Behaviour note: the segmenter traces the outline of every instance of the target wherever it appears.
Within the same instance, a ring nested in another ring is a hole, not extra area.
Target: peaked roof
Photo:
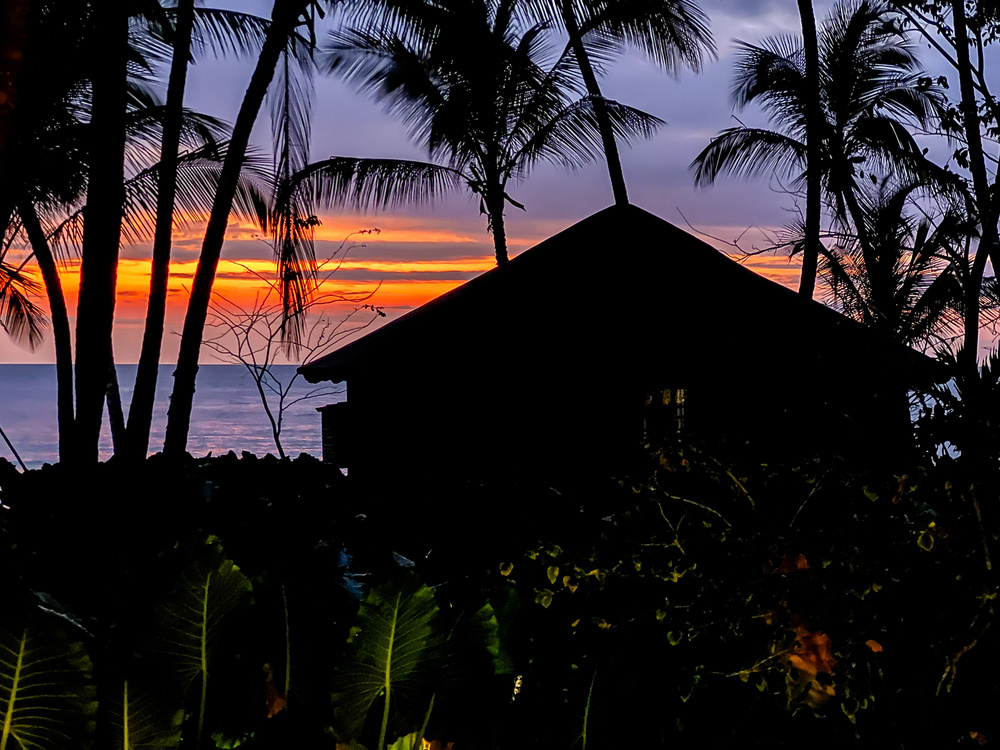
[[[672,329],[729,330],[745,334],[754,326],[768,326],[771,332],[751,331],[750,336],[780,337],[782,347],[822,348],[828,358],[868,356],[886,358],[885,346],[868,328],[751,271],[690,234],[640,208],[629,205],[606,208],[516,256],[503,266],[494,268],[355,341],[299,369],[309,382],[345,380],[352,371],[418,352],[443,339],[468,342],[469,338],[512,341],[544,328],[537,336],[558,336],[565,330],[593,327],[593,337],[586,340],[595,360],[625,326],[647,326],[646,335],[661,338]],[[893,358],[908,373],[908,380],[938,380],[935,361],[901,345]],[[591,318],[580,306],[590,298],[612,304],[621,319]],[[726,353],[712,351],[712,342],[701,339],[707,354],[721,360]]]

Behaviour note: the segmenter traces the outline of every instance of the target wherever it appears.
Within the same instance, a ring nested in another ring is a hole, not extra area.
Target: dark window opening
[[[686,413],[688,394],[688,388],[659,388],[648,394],[645,399],[644,418],[644,437],[646,441],[654,441],[672,438],[681,435],[687,429]]]

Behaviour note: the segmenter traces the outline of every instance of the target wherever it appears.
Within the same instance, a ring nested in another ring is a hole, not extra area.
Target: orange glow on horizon
[[[365,303],[383,308],[392,319],[460,286],[465,280],[495,267],[491,238],[485,233],[475,234],[453,220],[384,215],[371,223],[381,227],[381,234],[354,234],[344,248],[365,244],[327,262],[320,275],[333,272],[320,292],[331,296],[317,311],[339,319]],[[233,219],[227,232],[226,258],[220,261],[213,291],[235,305],[248,311],[275,275],[275,265],[268,248],[259,246],[260,230]],[[118,296],[116,304],[116,355],[122,363],[135,362],[145,316],[150,278],[149,246],[131,246],[118,265]],[[179,251],[171,264],[166,325],[167,332],[180,330],[197,264],[195,253],[205,224],[192,221],[173,234]],[[798,283],[799,266],[785,257],[764,254],[742,259],[743,264],[757,273],[794,289]],[[324,217],[315,237],[337,249],[346,237],[365,225],[355,217]],[[59,269],[70,317],[74,316],[78,304],[79,260],[74,260]],[[512,255],[538,241],[510,239]],[[590,303],[581,295],[580,307],[583,314]],[[734,250],[721,241],[715,245],[724,252]],[[419,257],[411,259],[409,250],[398,245],[409,245]],[[27,266],[40,283],[37,267]],[[48,307],[43,294],[37,300],[41,307]],[[172,354],[165,350],[163,362],[172,361]],[[176,346],[174,337],[168,337],[167,347]],[[528,234],[544,225],[536,223]],[[716,230],[724,237],[729,229]]]
[[[383,242],[391,243],[440,244],[467,244],[474,243],[492,245],[491,237],[484,229],[467,231],[453,226],[458,222],[448,219],[431,219],[423,217],[392,216],[388,215],[366,217],[330,215],[319,216],[321,224],[315,229],[314,239],[319,242],[362,244]],[[227,226],[226,240],[230,242],[241,241],[269,241],[268,237],[258,226],[237,218],[232,218]],[[172,237],[175,243],[190,243],[203,239],[206,221],[187,217],[174,229]],[[508,245],[515,247],[531,247],[547,237],[521,237],[508,234]]]

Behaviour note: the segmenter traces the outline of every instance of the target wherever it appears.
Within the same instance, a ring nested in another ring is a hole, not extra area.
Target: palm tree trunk
[[[811,0],[798,0],[798,5],[803,35],[805,57],[806,105],[806,148],[807,152],[805,238],[803,249],[803,258],[799,289],[800,294],[811,299],[814,294],[820,248],[821,200],[821,172],[823,116],[819,98],[820,87],[818,43],[816,25]]]
[[[114,454],[124,454],[125,450],[126,429],[119,383],[113,354],[108,366],[106,382],[106,398],[108,415],[112,441],[112,449]]]
[[[504,214],[504,191],[500,185],[487,189],[484,199],[489,220],[489,227],[493,235],[496,261],[498,267],[509,261],[506,238]]]
[[[183,104],[194,17],[194,0],[180,0],[177,7],[177,26],[168,87],[162,143],[149,297],[142,344],[129,412],[125,446],[126,455],[131,460],[142,460],[148,451],[164,325],[170,265],[172,220],[174,211],[178,157],[183,111]]]
[[[97,463],[99,442],[109,364],[112,360],[112,336],[123,203],[126,95],[126,65],[128,57],[128,14],[118,3],[97,3],[94,7],[93,55],[95,62],[90,130],[90,166],[84,222],[76,336],[76,438],[75,457],[84,462]]]
[[[973,277],[965,302],[966,309],[965,342],[959,354],[959,368],[970,378],[978,373],[979,312],[979,291],[985,267],[985,257],[980,261],[980,255],[987,255],[997,268],[1000,261],[1000,235],[998,231],[998,212],[995,207],[987,171],[969,52],[969,41],[964,0],[952,0],[953,29],[961,96],[960,108],[968,149],[969,165],[973,180],[973,188],[981,229],[976,261],[973,266]],[[977,294],[972,297],[973,288]]]
[[[25,201],[17,208],[43,278],[49,305],[55,352],[57,384],[57,418],[60,462],[71,462],[74,437],[73,379],[72,348],[68,311],[57,267],[46,236],[32,203]]]
[[[589,95],[593,98],[595,112],[604,150],[616,205],[628,205],[629,201],[620,158],[610,118],[595,74],[588,54],[583,44],[578,24],[569,0],[563,0],[560,4],[563,20],[575,55]]]
[[[250,135],[282,51],[301,16],[310,4],[310,0],[276,0],[272,12],[272,21],[237,118],[220,177],[193,283],[184,325],[168,416],[164,453],[176,460],[185,453],[200,352],[213,284],[225,236],[225,232]]]

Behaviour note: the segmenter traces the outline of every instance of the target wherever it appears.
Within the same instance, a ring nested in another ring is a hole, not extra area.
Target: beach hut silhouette
[[[897,450],[909,437],[904,389],[938,379],[934,361],[908,348],[888,344],[860,324],[755,273],[691,235],[636,206],[606,208],[472,280],[301,369],[307,381],[347,382],[347,402],[322,408],[325,460],[363,476],[384,477],[387,471],[482,475],[580,476],[581,471],[620,471],[647,442],[687,436],[724,445],[782,452],[788,458],[831,448],[842,454]]]

